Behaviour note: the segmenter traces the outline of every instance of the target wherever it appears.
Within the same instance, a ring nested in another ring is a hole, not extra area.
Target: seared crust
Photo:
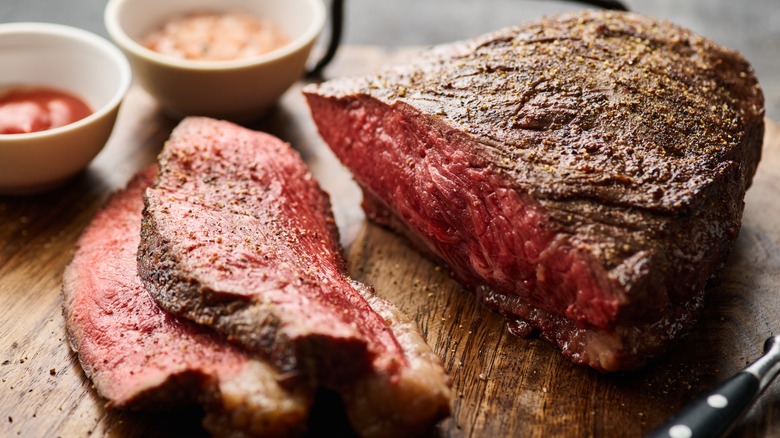
[[[484,147],[478,151],[496,172],[507,172],[514,186],[540,200],[591,200],[598,203],[670,213],[694,208],[706,203],[701,194],[724,177],[730,164],[738,164],[743,187],[748,187],[760,157],[764,109],[763,95],[750,64],[740,55],[674,24],[629,13],[585,11],[573,14],[539,20],[463,42],[437,47],[402,65],[390,67],[374,75],[330,81],[316,87],[316,93],[333,98],[366,94],[388,104],[406,103],[464,133]]]

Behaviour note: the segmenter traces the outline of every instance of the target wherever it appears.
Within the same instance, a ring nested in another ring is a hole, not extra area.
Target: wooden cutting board
[[[606,375],[570,363],[554,347],[538,339],[520,339],[507,334],[501,318],[482,307],[442,270],[415,252],[396,236],[364,220],[360,207],[360,193],[349,176],[318,137],[298,87],[290,91],[269,118],[254,126],[289,141],[302,155],[331,197],[352,275],[359,280],[373,284],[378,292],[412,315],[449,372],[453,388],[453,415],[430,434],[434,436],[610,437],[641,436],[702,391],[733,374],[760,355],[764,340],[780,328],[780,128],[768,121],[763,158],[752,188],[748,191],[742,233],[719,281],[708,292],[703,316],[690,335],[675,345],[664,358],[637,372]],[[130,90],[111,141],[88,169],[59,190],[30,197],[0,197],[0,433],[0,437],[169,436],[200,436],[199,411],[191,409],[167,413],[114,412],[105,409],[66,343],[59,293],[62,273],[71,256],[76,239],[110,192],[122,186],[136,170],[153,161],[175,123],[163,116],[152,99],[139,88]],[[780,436],[780,383],[766,392],[732,434],[749,437]],[[366,71],[396,55],[377,48],[346,47],[328,71],[329,76]]]

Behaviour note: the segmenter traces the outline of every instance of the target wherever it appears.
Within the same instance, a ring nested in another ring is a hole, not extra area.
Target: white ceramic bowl
[[[131,71],[128,62],[119,50],[105,39],[83,30],[62,25],[43,23],[8,23],[0,26],[0,86],[38,86],[59,89],[79,97],[86,102],[94,113],[85,118],[70,124],[44,131],[20,134],[0,134],[0,194],[21,194],[40,191],[57,186],[87,166],[105,145],[112,131],[120,104],[131,84]]]
[[[167,113],[177,118],[188,115],[200,115],[239,121],[247,121],[261,117],[293,83],[302,77],[311,47],[324,26],[326,12],[321,0],[108,0],[104,18],[109,35],[128,56],[138,83],[156,99]],[[274,22],[289,36],[290,40],[286,45],[262,55],[230,61],[201,61],[180,59],[155,52],[143,46],[140,41],[150,33],[160,28],[170,19],[201,11],[214,12],[229,12],[236,11]]]

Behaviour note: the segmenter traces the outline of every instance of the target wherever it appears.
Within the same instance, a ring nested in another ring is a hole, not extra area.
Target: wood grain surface
[[[688,337],[673,346],[668,354],[641,371],[607,375],[570,363],[554,347],[538,339],[520,339],[507,334],[501,318],[480,305],[441,269],[416,253],[396,236],[364,220],[360,207],[360,192],[317,135],[298,87],[289,92],[270,116],[252,127],[265,130],[290,142],[301,153],[331,198],[352,276],[375,286],[377,292],[413,316],[450,374],[453,387],[453,416],[441,423],[432,436],[609,437],[641,436],[704,390],[739,370],[761,354],[763,341],[780,327],[780,128],[768,121],[762,163],[747,197],[742,232],[719,280],[708,289],[704,314]],[[105,409],[66,343],[60,298],[61,275],[72,254],[77,237],[112,191],[123,186],[135,171],[153,160],[176,122],[166,118],[146,93],[135,86],[126,98],[112,139],[90,167],[64,186],[42,195],[0,198],[0,437],[65,437],[110,436],[114,437],[203,436],[197,408],[163,413],[119,412]],[[731,434],[748,437],[780,436],[780,382],[766,392]],[[343,49],[327,76],[363,72],[397,55],[374,47],[348,47]]]

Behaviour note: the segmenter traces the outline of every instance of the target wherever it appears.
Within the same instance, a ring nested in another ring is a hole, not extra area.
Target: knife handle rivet
[[[726,407],[728,404],[728,399],[724,396],[720,394],[712,394],[707,399],[707,403],[710,407],[714,408],[718,408],[718,409]]]
[[[691,438],[693,434],[691,428],[685,425],[680,424],[672,426],[670,429],[669,427],[668,433],[670,438]]]

